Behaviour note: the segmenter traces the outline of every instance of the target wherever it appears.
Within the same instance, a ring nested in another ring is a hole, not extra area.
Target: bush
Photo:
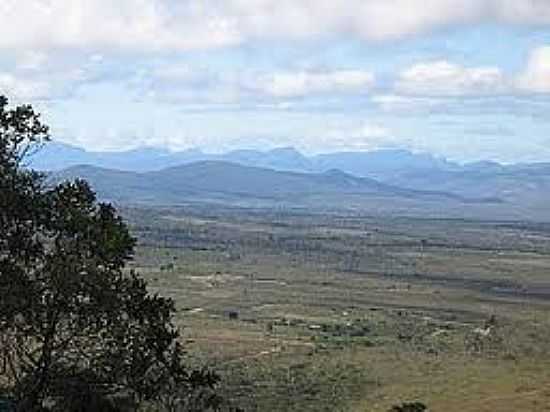
[[[392,407],[388,412],[424,412],[428,410],[427,406],[420,402],[414,402],[412,403],[403,403],[402,405],[398,406],[397,405]]]

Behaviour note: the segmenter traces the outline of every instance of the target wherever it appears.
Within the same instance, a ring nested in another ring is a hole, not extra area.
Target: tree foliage
[[[404,403],[400,405],[393,406],[388,412],[423,412],[428,411],[427,406],[420,402],[413,402],[411,403]]]
[[[49,140],[48,129],[31,106],[8,107],[8,100],[0,95],[0,389],[12,397],[19,410],[85,410],[84,405],[90,410],[109,410],[105,405],[118,397],[123,397],[133,405],[169,397],[168,389],[189,400],[202,389],[213,390],[218,378],[210,372],[188,370],[183,363],[183,352],[178,343],[178,332],[172,323],[174,305],[171,300],[148,293],[146,282],[135,273],[124,268],[133,255],[135,243],[126,225],[111,205],[98,202],[90,186],[83,180],[50,185],[46,176],[27,168],[24,163],[29,156]],[[217,401],[214,395],[203,407],[215,407]]]

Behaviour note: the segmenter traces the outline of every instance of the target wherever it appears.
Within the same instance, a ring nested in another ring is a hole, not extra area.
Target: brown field
[[[519,223],[440,220],[385,219],[350,215],[318,215],[292,211],[267,211],[194,207],[175,210],[125,210],[140,243],[134,266],[149,279],[151,290],[172,297],[178,306],[177,324],[183,328],[191,362],[211,364],[224,377],[222,390],[229,399],[246,410],[271,411],[387,411],[392,405],[407,401],[422,401],[433,411],[550,411],[550,226]]]

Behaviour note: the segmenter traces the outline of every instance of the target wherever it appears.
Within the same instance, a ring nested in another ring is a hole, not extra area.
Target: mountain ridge
[[[112,180],[122,182],[130,200],[136,197],[153,202],[159,187],[163,187],[165,178],[156,178],[156,184],[149,187],[150,194],[146,195],[142,186],[156,174],[160,176],[168,169],[175,169],[171,179],[173,186],[181,185],[177,171],[184,171],[183,180],[199,182],[196,175],[187,173],[192,169],[201,169],[198,165],[211,164],[210,173],[221,167],[217,174],[218,186],[211,184],[215,179],[211,173],[206,186],[188,185],[177,195],[167,188],[161,197],[173,204],[190,197],[221,200],[242,201],[237,197],[279,201],[286,192],[292,192],[295,199],[309,199],[303,203],[311,207],[313,181],[323,175],[324,183],[319,189],[317,197],[323,201],[330,197],[330,204],[343,207],[362,207],[366,194],[362,192],[353,196],[350,183],[364,188],[364,182],[356,179],[370,179],[394,189],[385,191],[386,200],[391,198],[389,193],[393,190],[401,203],[407,193],[414,193],[413,197],[424,196],[419,203],[426,202],[428,197],[438,198],[441,203],[441,209],[446,209],[453,202],[453,207],[470,203],[500,205],[501,210],[507,209],[505,215],[510,211],[520,219],[531,218],[550,220],[550,212],[547,207],[550,202],[550,163],[520,163],[512,165],[503,165],[493,162],[478,162],[465,165],[460,165],[426,154],[417,154],[402,150],[367,152],[347,152],[307,157],[292,148],[281,148],[265,152],[250,150],[240,150],[221,155],[209,155],[197,150],[174,153],[147,149],[130,152],[100,154],[95,166],[106,170],[82,169],[81,174],[90,177],[96,177],[104,182],[103,189],[113,183],[98,178],[106,174],[113,175]],[[289,182],[293,189],[285,188],[281,175],[271,175],[277,173],[297,173],[301,176],[309,175],[311,185],[296,186],[296,181]],[[87,157],[79,157],[85,151],[57,145],[51,153],[57,159],[67,150],[74,154],[70,161],[86,163]],[[158,170],[143,170],[144,157],[156,159],[151,164],[158,165]],[[270,174],[266,181],[259,184],[247,175]],[[125,167],[140,164],[142,169],[121,174]],[[468,217],[470,212],[457,210],[455,214]],[[255,193],[247,192],[247,186],[257,188]],[[146,180],[137,179],[136,174],[145,174]],[[223,193],[226,187],[235,188],[229,193]],[[332,198],[343,195],[339,202]],[[279,185],[274,185],[271,178],[275,178]],[[329,179],[334,181],[329,191]],[[298,202],[285,199],[289,204]],[[404,207],[400,212],[409,213]],[[411,208],[418,207],[417,201]],[[240,191],[234,189],[240,184]],[[123,158],[129,153],[131,157]]]
[[[277,170],[292,170],[306,172],[321,172],[332,169],[340,169],[348,173],[364,177],[370,173],[406,168],[430,169],[435,167],[455,170],[460,165],[426,153],[415,153],[400,149],[386,149],[364,152],[338,152],[307,156],[292,147],[282,147],[264,151],[249,149],[239,149],[220,154],[205,153],[199,149],[191,149],[173,152],[162,149],[143,147],[121,152],[96,152],[57,142],[51,142],[36,156],[31,159],[31,167],[45,171],[56,171],[83,164],[88,164],[100,167],[139,172],[153,171],[188,163],[210,160],[225,161],[250,166],[265,167]],[[361,165],[366,168],[361,170]]]
[[[53,179],[60,180],[79,178],[86,178],[101,192],[113,193],[129,188],[139,188],[149,190],[152,194],[164,190],[174,193],[179,191],[183,193],[201,192],[208,193],[223,193],[238,196],[281,198],[288,196],[299,196],[322,194],[337,194],[395,196],[405,198],[437,198],[466,203],[475,202],[483,203],[490,202],[498,202],[498,200],[482,198],[476,199],[466,198],[447,192],[408,189],[383,183],[374,179],[354,176],[338,169],[334,169],[321,173],[308,173],[289,171],[278,171],[267,168],[249,166],[223,161],[201,161],[150,172],[134,172],[102,168],[88,165],[75,166],[53,174]]]

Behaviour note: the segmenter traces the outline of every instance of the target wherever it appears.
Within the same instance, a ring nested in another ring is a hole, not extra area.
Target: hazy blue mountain
[[[27,161],[30,166],[36,169],[43,170],[60,170],[72,166],[82,164],[93,164],[97,162],[90,153],[82,149],[76,147],[54,142],[51,142],[42,148],[36,153],[31,156]]]
[[[292,148],[284,148],[268,151],[240,150],[222,154],[209,154],[196,150],[173,152],[149,148],[114,153],[91,152],[54,142],[31,160],[31,166],[44,170],[57,171],[80,165],[88,165],[93,167],[72,169],[98,185],[99,190],[106,196],[131,201],[154,201],[172,203],[186,199],[222,199],[241,202],[245,199],[288,201],[309,205],[314,199],[334,206],[363,207],[367,187],[373,189],[375,182],[379,185],[377,194],[403,205],[403,198],[415,199],[415,203],[407,206],[413,209],[418,206],[419,196],[428,192],[432,198],[439,192],[439,200],[446,199],[445,208],[453,195],[455,202],[466,202],[470,199],[483,199],[493,204],[504,202],[519,218],[550,215],[546,210],[550,200],[550,163],[504,165],[494,162],[485,161],[461,165],[426,154],[413,153],[403,150],[386,150],[370,152],[346,152],[307,157]]]
[[[54,174],[56,180],[78,177],[88,179],[103,199],[120,202],[135,203],[147,203],[159,205],[180,204],[191,201],[224,201],[232,203],[260,203],[271,206],[280,203],[305,206],[316,204],[320,207],[327,205],[337,208],[347,208],[353,205],[363,205],[374,200],[379,201],[383,204],[404,202],[441,204],[446,203],[458,204],[485,203],[495,201],[484,199],[469,199],[443,192],[411,190],[385,184],[372,179],[356,177],[338,170],[333,170],[322,173],[300,173],[245,166],[233,163],[214,161],[205,161],[144,173],[140,173],[107,169],[90,166],[76,166]]]
[[[41,170],[55,171],[78,165],[86,165],[131,171],[140,171],[164,168],[171,165],[177,164],[181,161],[175,158],[170,152],[154,148],[143,148],[121,152],[93,152],[60,143],[53,142],[48,144],[28,160],[31,167]],[[178,155],[184,160],[185,152]]]
[[[467,167],[463,170],[455,171],[437,171],[430,173],[413,172],[386,180],[386,182],[416,190],[428,188],[432,190],[454,193],[466,197],[475,197],[497,198],[519,211],[523,210],[535,215],[541,216],[546,220],[550,219],[550,211],[547,206],[550,202],[550,164],[534,164],[526,165],[501,166]]]
[[[293,148],[280,148],[264,152],[253,150],[239,150],[233,151],[217,156],[210,156],[209,160],[217,160],[240,164],[247,166],[269,168],[274,170],[312,172],[313,171],[311,160]]]
[[[268,151],[246,150],[237,150],[222,154],[209,154],[196,150],[173,152],[151,148],[145,148],[121,152],[92,152],[59,143],[50,143],[33,160],[32,166],[39,169],[54,171],[78,165],[86,165],[130,171],[143,172],[159,170],[169,167],[200,161],[225,161],[253,167],[261,167],[284,171],[321,172],[336,169],[362,177],[372,177],[380,179],[398,175],[411,170],[454,170],[460,166],[427,154],[417,154],[402,150],[384,150],[369,152],[345,152],[307,157],[293,148],[280,148]]]
[[[434,170],[455,170],[460,168],[459,164],[452,163],[429,154],[418,154],[403,150],[380,150],[369,152],[346,152],[318,155],[312,159],[315,170],[326,170],[331,168],[335,168],[357,176],[367,176],[382,180],[397,176],[410,171],[417,171],[428,172]]]
[[[464,165],[461,169],[462,171],[481,172],[489,172],[487,173],[502,172],[506,167],[496,162],[490,161],[477,161],[479,162],[468,163]]]

